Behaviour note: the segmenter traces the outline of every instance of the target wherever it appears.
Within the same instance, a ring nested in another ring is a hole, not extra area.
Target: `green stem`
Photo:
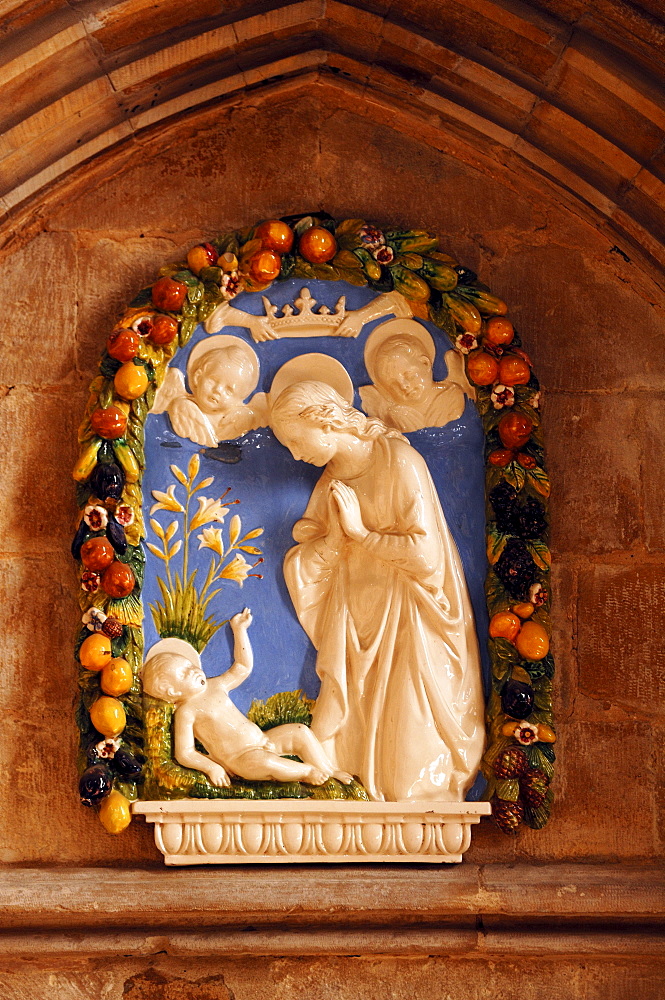
[[[211,558],[209,569],[204,585],[200,592],[200,600],[203,601],[206,593],[212,583],[218,567],[216,565],[214,554]]]
[[[186,581],[188,574],[189,537],[189,507],[192,494],[189,485],[187,488],[187,497],[185,505],[183,533],[184,534],[183,551],[183,580]]]

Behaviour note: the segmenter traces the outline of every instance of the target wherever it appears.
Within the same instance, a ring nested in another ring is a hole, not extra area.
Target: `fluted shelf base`
[[[155,841],[167,865],[320,862],[392,862],[459,863],[470,844],[471,827],[492,811],[488,802],[373,802],[280,800],[276,801],[220,800],[191,800],[135,802],[133,810],[155,825]]]

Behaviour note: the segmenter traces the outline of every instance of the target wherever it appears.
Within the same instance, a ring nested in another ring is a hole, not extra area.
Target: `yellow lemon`
[[[99,812],[99,817],[105,829],[111,834],[119,834],[128,826],[131,820],[130,802],[122,793],[114,789],[105,797],[101,804]]]
[[[514,642],[520,630],[521,624],[521,619],[511,612],[507,611],[502,611],[494,615],[491,620],[489,626],[489,633],[492,638],[504,638],[511,642]]]
[[[122,732],[126,724],[126,717],[124,707],[120,701],[113,697],[101,696],[92,706],[90,710],[90,718],[95,728],[103,735],[108,738],[114,738]]]
[[[534,605],[529,602],[523,602],[512,606],[511,611],[522,619],[527,619],[534,613]]]
[[[81,663],[86,669],[97,671],[102,669],[112,659],[111,641],[108,637],[100,633],[94,633],[85,639],[80,648],[79,657]]]
[[[115,697],[126,693],[132,688],[133,678],[132,670],[128,662],[122,658],[112,658],[104,667],[101,676],[101,689],[107,695]]]
[[[526,620],[522,626],[516,641],[516,645],[519,653],[527,660],[535,661],[540,660],[546,656],[549,650],[549,639],[546,630],[537,622],[530,620]]]
[[[138,398],[143,395],[148,386],[149,381],[144,367],[135,365],[131,360],[122,365],[115,374],[114,381],[114,387],[117,394],[124,400],[133,400]]]

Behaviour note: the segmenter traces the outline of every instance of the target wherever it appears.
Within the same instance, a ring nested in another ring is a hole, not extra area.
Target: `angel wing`
[[[198,444],[210,447],[217,447],[218,439],[209,420],[190,397],[173,398],[168,407],[168,412],[173,430],[178,436],[186,438]]]
[[[469,381],[465,371],[463,357],[460,353],[454,350],[451,350],[445,353],[444,359],[448,370],[448,375],[445,381],[457,384],[471,400],[476,400],[476,391]]]
[[[156,392],[151,412],[156,413],[161,413],[167,411],[172,401],[180,397],[187,397],[183,372],[174,367],[167,369],[166,375],[162,384]]]

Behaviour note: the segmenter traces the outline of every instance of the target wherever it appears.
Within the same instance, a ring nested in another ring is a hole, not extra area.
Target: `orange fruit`
[[[143,395],[149,384],[149,380],[144,367],[141,365],[136,365],[131,361],[122,365],[115,374],[114,379],[114,387],[118,396],[128,401],[136,399]]]
[[[109,660],[103,667],[100,682],[101,688],[104,693],[111,696],[116,697],[126,693],[132,688],[133,678],[132,670],[128,662],[123,658],[117,657]]]
[[[135,583],[135,577],[132,568],[128,565],[116,560],[106,569],[102,577],[101,584],[104,591],[112,598],[119,599],[126,597],[133,591]]]
[[[293,246],[294,240],[294,234],[290,227],[285,223],[279,220],[266,220],[257,227],[255,234],[255,238],[260,239],[264,248],[269,249],[281,254],[289,252]]]
[[[477,385],[489,385],[495,382],[499,370],[499,366],[496,360],[490,355],[483,351],[479,351],[469,354],[467,361],[467,373],[470,379]]]
[[[495,614],[490,621],[489,628],[489,633],[492,638],[504,638],[513,643],[520,630],[522,623],[519,617],[515,614],[509,611],[503,611]]]
[[[124,363],[130,361],[137,355],[140,344],[140,339],[139,335],[136,331],[129,329],[120,329],[112,332],[107,341],[107,351],[109,355],[115,359]]]
[[[534,621],[529,620],[524,622],[516,641],[518,651],[525,659],[535,661],[543,659],[547,654],[549,650],[549,639],[546,631],[542,625]]]
[[[111,640],[106,636],[100,633],[93,633],[85,639],[80,648],[79,657],[82,666],[89,670],[98,671],[103,669],[108,663],[112,662]]]
[[[530,376],[530,367],[528,363],[521,358],[512,355],[508,355],[501,358],[499,365],[499,381],[506,386],[525,385],[529,382]]]
[[[164,315],[158,315],[154,319],[148,338],[151,343],[161,346],[171,343],[177,335],[178,331],[178,324],[176,320],[171,317]]]
[[[258,284],[264,284],[273,280],[279,275],[281,267],[281,258],[277,253],[269,249],[263,249],[251,255],[247,262],[247,272],[250,278]]]
[[[115,698],[103,695],[94,702],[90,709],[90,718],[93,725],[102,735],[111,739],[119,735],[126,726],[126,716],[123,704]]]
[[[522,602],[512,606],[511,611],[522,619],[527,619],[534,613],[534,605],[529,602]]]
[[[213,266],[217,263],[218,255],[216,250],[210,243],[198,245],[190,249],[187,255],[187,263],[189,268],[194,274],[198,275],[201,270],[206,267]]]
[[[118,789],[113,789],[102,801],[99,811],[99,817],[102,824],[108,833],[115,835],[124,831],[131,821],[131,807],[130,802]]]
[[[90,420],[91,426],[94,432],[100,437],[107,439],[115,439],[123,436],[126,429],[127,417],[118,407],[114,406],[96,409],[92,414]]]
[[[496,346],[501,345],[501,346],[510,344],[514,337],[514,328],[512,323],[504,317],[496,316],[489,320],[487,324],[485,338],[488,343]]]
[[[529,440],[533,426],[532,421],[525,415],[514,411],[503,416],[499,422],[498,429],[500,438],[505,447],[513,450],[522,448]]]
[[[488,459],[490,464],[496,467],[505,467],[512,461],[514,454],[512,450],[504,449],[497,449],[489,454]]]
[[[166,276],[158,279],[152,287],[152,301],[156,307],[165,311],[174,312],[179,312],[184,302],[187,292],[187,287],[184,283]]]
[[[519,452],[517,455],[517,461],[523,468],[527,469],[531,469],[535,467],[537,463],[535,459],[531,456],[523,452]]]
[[[337,244],[334,236],[326,228],[314,226],[304,232],[300,239],[298,249],[301,256],[310,263],[324,263],[332,259],[337,251]]]
[[[80,554],[83,565],[89,570],[96,572],[100,572],[106,569],[115,559],[115,551],[112,545],[106,537],[99,536],[89,539],[82,544]]]

